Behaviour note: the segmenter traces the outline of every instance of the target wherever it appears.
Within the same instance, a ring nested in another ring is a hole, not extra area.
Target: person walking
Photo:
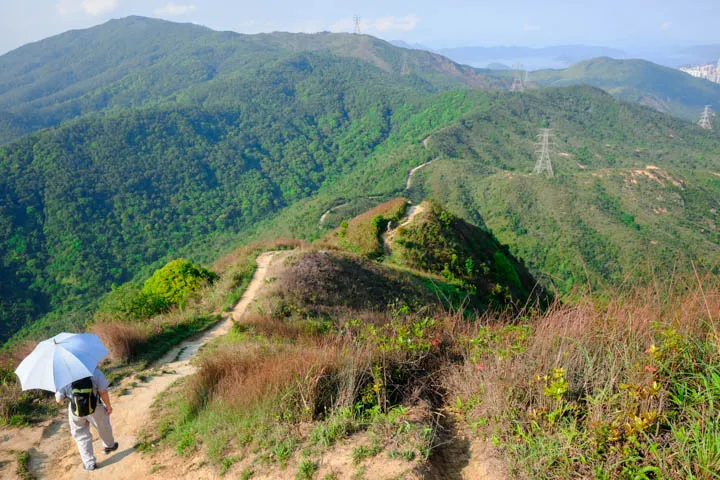
[[[91,425],[96,429],[104,446],[104,453],[108,454],[118,449],[119,444],[114,439],[110,419],[113,410],[108,391],[109,384],[105,376],[99,369],[95,368],[92,376],[77,380],[55,392],[56,402],[61,403],[66,397],[69,401],[68,415],[71,434],[76,442],[82,461],[84,470],[94,470],[96,466],[96,458],[93,451]]]

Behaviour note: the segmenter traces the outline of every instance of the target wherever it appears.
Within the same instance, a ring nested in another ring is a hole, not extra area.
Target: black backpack
[[[87,377],[82,379],[72,382],[71,387],[72,395],[70,399],[71,403],[71,409],[74,414],[79,417],[84,417],[93,413],[97,406],[97,395],[94,391],[92,377]]]

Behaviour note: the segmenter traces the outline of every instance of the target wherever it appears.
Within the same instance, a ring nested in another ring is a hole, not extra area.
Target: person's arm
[[[65,399],[65,395],[63,392],[59,391],[58,390],[55,394],[55,399],[58,404],[63,403],[64,397]]]
[[[113,409],[110,402],[110,398],[109,393],[107,390],[103,390],[98,392],[100,396],[108,414],[112,414]]]

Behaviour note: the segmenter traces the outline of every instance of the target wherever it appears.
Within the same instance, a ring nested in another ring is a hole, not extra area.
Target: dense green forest
[[[401,49],[371,36],[325,33],[312,35],[283,33],[244,35],[231,32],[219,32],[193,24],[181,24],[141,17],[127,17],[88,29],[72,31],[24,46],[0,57],[0,144],[24,134],[90,113],[118,111],[122,109],[165,105],[215,107],[242,106],[249,86],[261,78],[273,81],[265,75],[279,62],[291,60],[299,53],[314,53],[313,58],[336,58],[361,60],[384,71],[409,77],[424,90],[429,88],[435,90],[466,86],[475,87],[502,86],[505,82],[473,68],[459,65],[442,56],[427,52]],[[339,79],[329,76],[319,81],[330,83]],[[282,70],[274,70],[272,75],[283,76]],[[342,75],[352,75],[350,69]]]
[[[315,192],[320,186],[344,174],[382,144],[388,144],[400,124],[423,103],[421,96],[433,89],[411,76],[393,75],[359,60],[300,54],[255,71],[255,80],[246,82],[233,101],[243,107],[141,109],[110,115],[84,117],[0,148],[0,239],[5,247],[2,253],[3,337],[49,309],[87,305],[108,289],[111,283],[121,283],[152,262],[166,258],[188,243],[220,233],[238,233],[275,211]]]
[[[531,82],[544,86],[563,86],[586,84],[601,88],[620,99],[636,103],[692,121],[697,120],[705,105],[720,105],[720,85],[701,79],[693,77],[679,70],[661,66],[644,60],[619,60],[603,57],[578,63],[565,70],[546,70],[531,72]]]

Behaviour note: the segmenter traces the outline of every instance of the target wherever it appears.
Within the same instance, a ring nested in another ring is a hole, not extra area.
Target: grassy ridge
[[[575,478],[715,478],[719,467],[717,410],[720,315],[720,292],[716,279],[686,284],[679,278],[647,289],[620,293],[609,303],[588,296],[574,306],[557,305],[543,313],[469,317],[460,312],[450,314],[425,305],[416,310],[411,303],[379,312],[344,303],[349,295],[324,296],[322,302],[300,304],[291,287],[298,271],[281,271],[256,313],[243,316],[235,330],[203,355],[196,374],[158,406],[158,422],[147,431],[146,449],[172,448],[182,457],[207,454],[219,473],[285,475],[297,472],[298,478],[314,464],[321,476],[327,463],[346,464],[336,475],[371,475],[372,458],[398,463],[398,479],[427,472],[457,431],[476,439],[490,439],[505,460],[509,477],[525,479]],[[321,268],[305,268],[302,281],[311,284]],[[317,307],[331,300],[339,303],[319,318]],[[313,253],[304,253],[292,263],[318,260]],[[286,308],[271,308],[279,300]],[[338,446],[353,445],[351,452]]]

